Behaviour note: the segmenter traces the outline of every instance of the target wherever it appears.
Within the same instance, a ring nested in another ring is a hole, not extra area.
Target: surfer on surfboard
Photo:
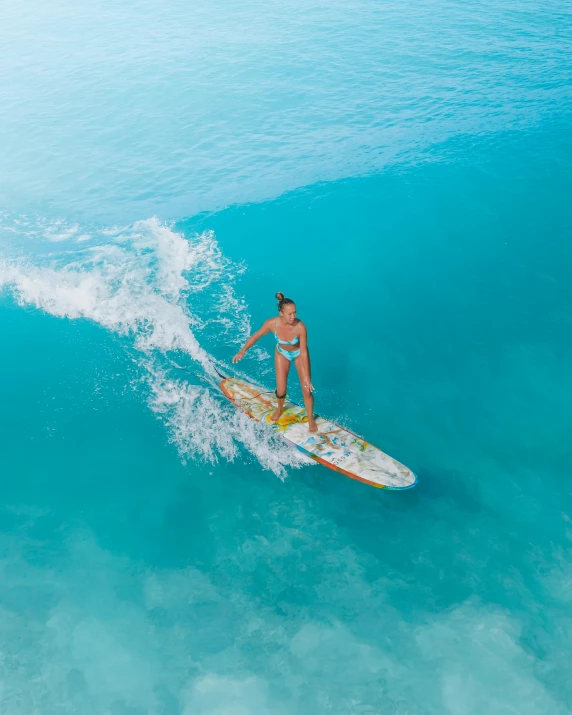
[[[269,333],[273,333],[276,341],[275,359],[277,409],[271,416],[271,421],[277,421],[283,412],[286,395],[288,375],[292,361],[296,367],[303,393],[304,403],[308,417],[308,425],[310,432],[316,432],[317,428],[313,413],[313,387],[311,381],[310,357],[307,345],[307,332],[306,327],[302,321],[296,317],[296,305],[290,298],[286,298],[283,293],[277,293],[279,317],[267,320],[258,331],[249,338],[243,347],[233,358],[234,364],[243,358],[247,350],[255,344],[260,338]]]

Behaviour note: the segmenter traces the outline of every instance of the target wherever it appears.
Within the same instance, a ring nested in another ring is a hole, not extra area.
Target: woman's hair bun
[[[294,301],[289,298],[286,298],[283,293],[279,292],[274,295],[278,301],[278,310],[281,314],[285,305],[293,305]]]

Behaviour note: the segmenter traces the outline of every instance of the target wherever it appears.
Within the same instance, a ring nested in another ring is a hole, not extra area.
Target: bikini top
[[[283,345],[297,345],[299,342],[299,338],[297,335],[292,341],[288,341],[280,339],[277,334],[276,329],[277,320],[275,320],[274,334],[277,343]]]

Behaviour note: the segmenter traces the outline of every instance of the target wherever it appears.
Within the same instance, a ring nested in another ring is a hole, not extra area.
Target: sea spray
[[[264,467],[283,477],[287,466],[296,466],[309,462],[262,426],[253,424],[218,396],[214,355],[199,342],[198,335],[215,350],[222,342],[239,344],[251,328],[247,305],[235,294],[234,283],[244,269],[224,256],[212,231],[206,231],[188,238],[154,218],[137,222],[131,226],[88,233],[75,226],[67,227],[60,222],[24,222],[3,216],[1,230],[16,236],[23,222],[28,235],[34,236],[34,246],[43,241],[50,244],[32,258],[21,256],[0,259],[0,283],[20,305],[31,306],[61,318],[91,320],[122,338],[126,349],[130,349],[140,369],[148,403],[154,412],[162,418],[182,458],[197,457],[212,461],[219,457],[234,460],[240,446],[253,454]],[[182,372],[173,355],[188,366]]]

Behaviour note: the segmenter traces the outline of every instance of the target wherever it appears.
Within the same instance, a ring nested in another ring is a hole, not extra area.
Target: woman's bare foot
[[[314,433],[318,431],[318,429],[315,421],[313,418],[309,418],[308,421],[309,432]]]
[[[274,422],[278,421],[283,411],[283,407],[278,407],[274,413],[270,416],[270,421]]]

